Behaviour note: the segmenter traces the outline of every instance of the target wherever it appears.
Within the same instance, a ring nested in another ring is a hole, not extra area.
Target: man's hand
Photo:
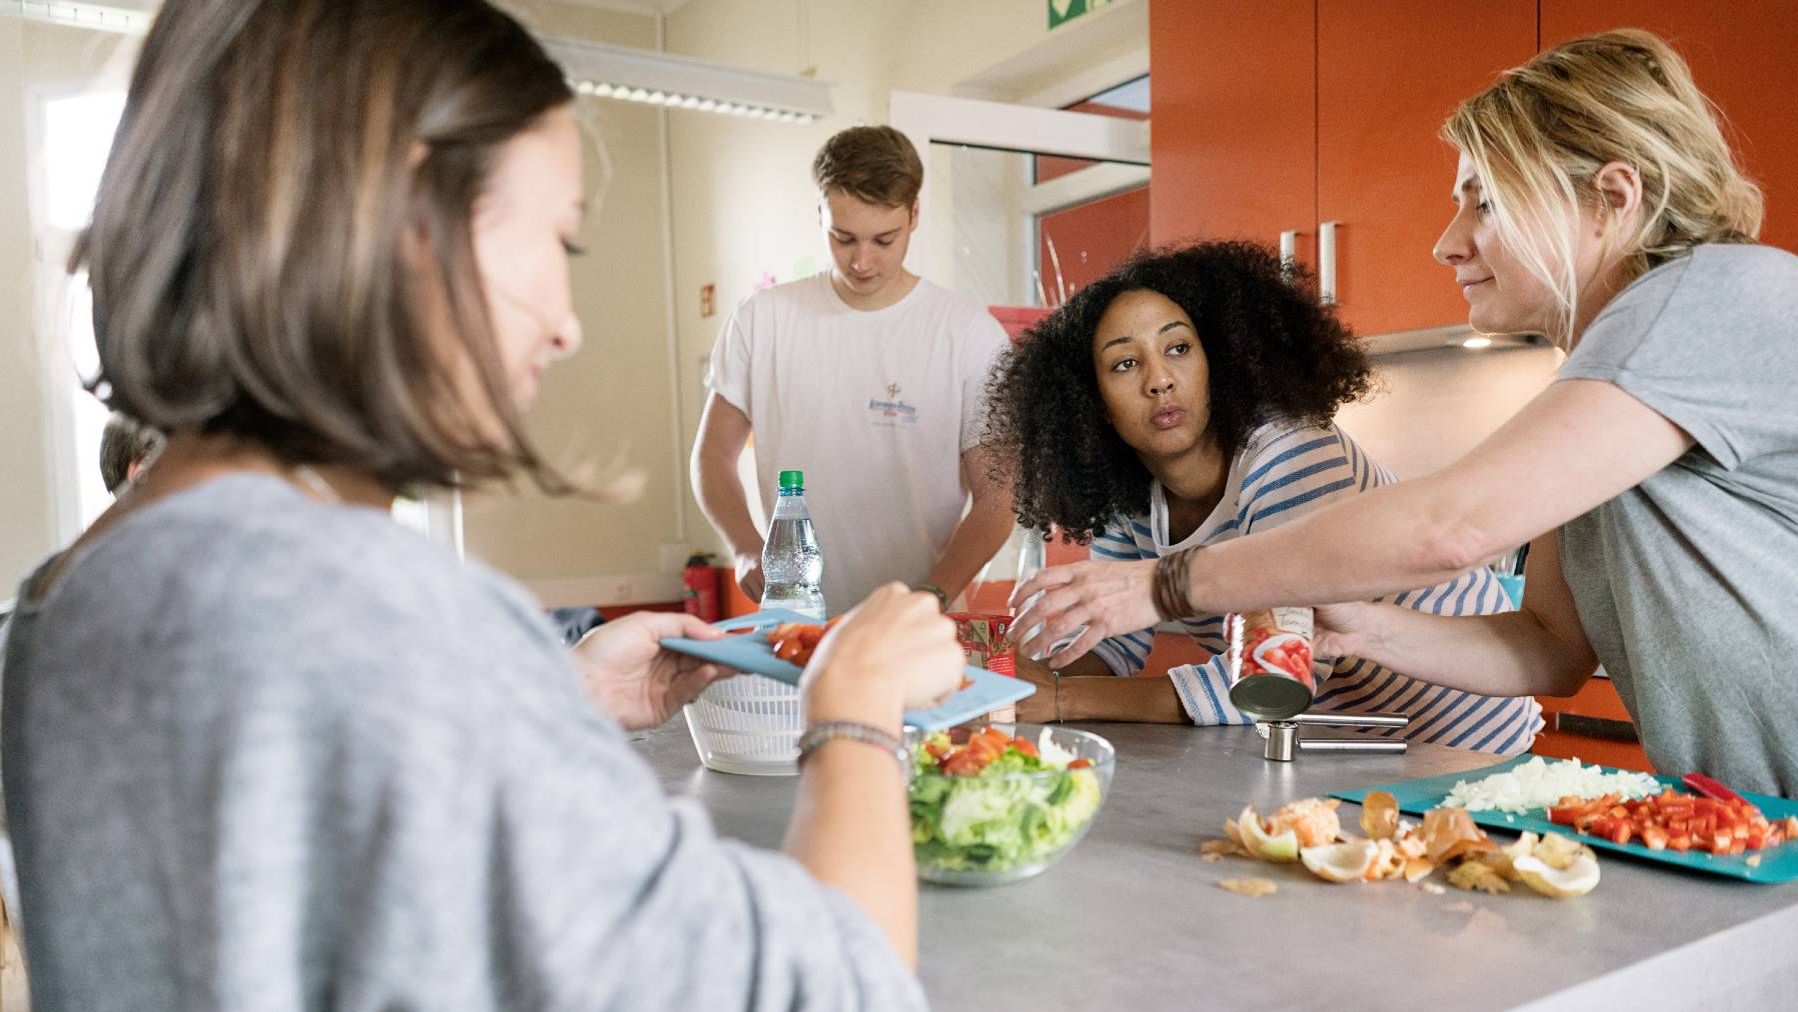
[[[676,636],[710,640],[719,639],[725,635],[696,617],[685,613],[637,612],[594,629],[571,650],[582,673],[585,690],[594,703],[614,716],[626,729],[639,730],[660,726],[713,682],[734,675],[734,671],[699,659],[660,648],[661,639]]]
[[[760,603],[764,589],[764,578],[761,566],[761,558],[759,552],[755,554],[741,553],[734,556],[735,574],[740,589],[753,602]]]

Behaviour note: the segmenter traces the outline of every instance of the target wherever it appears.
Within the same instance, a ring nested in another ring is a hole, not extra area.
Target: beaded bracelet
[[[821,721],[808,728],[798,739],[799,760],[802,764],[816,749],[833,740],[846,740],[859,742],[876,747],[889,754],[898,762],[902,771],[908,768],[908,754],[902,740],[889,732],[863,723],[848,721]]]

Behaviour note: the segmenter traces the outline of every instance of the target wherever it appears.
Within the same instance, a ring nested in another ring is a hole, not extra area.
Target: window
[[[69,276],[65,268],[77,236],[90,220],[97,188],[124,104],[122,92],[46,98],[42,103],[36,192],[38,196],[40,318],[52,340],[47,342],[46,369],[52,416],[50,430],[54,448],[58,527],[61,540],[70,541],[108,506],[111,500],[98,471],[99,444],[108,413],[100,401],[83,388],[83,379],[98,373],[98,359],[92,329],[91,297],[85,274]]]

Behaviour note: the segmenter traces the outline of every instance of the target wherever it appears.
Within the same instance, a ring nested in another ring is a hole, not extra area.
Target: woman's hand
[[[902,584],[890,583],[876,590],[823,639],[801,679],[808,724],[823,720],[850,720],[898,732],[903,709],[932,707],[959,688],[965,656],[956,638],[954,623],[941,614],[935,594],[909,591]]]
[[[1376,626],[1380,605],[1366,602],[1353,602],[1319,606],[1314,609],[1313,655],[1318,658],[1365,657],[1377,639]]]
[[[1061,641],[1074,636],[1073,641],[1049,658],[1049,666],[1059,669],[1089,651],[1105,638],[1153,627],[1159,620],[1152,597],[1156,559],[1124,562],[1088,561],[1041,570],[1015,590],[1010,601],[1014,607],[1040,593],[1012,622],[1011,628],[1030,635],[1018,644],[1019,659],[1041,657]]]
[[[1037,686],[1038,692],[1017,702],[1016,711],[1018,721],[1028,723],[1052,723],[1062,719],[1059,709],[1058,680],[1050,669],[1041,663],[1019,655],[1015,660],[1016,677]]]
[[[571,651],[581,671],[586,692],[595,704],[615,717],[626,729],[639,730],[660,726],[711,683],[735,674],[727,668],[660,648],[661,639],[677,636],[709,640],[722,638],[726,635],[694,616],[682,613],[637,612],[596,628],[583,638]]]

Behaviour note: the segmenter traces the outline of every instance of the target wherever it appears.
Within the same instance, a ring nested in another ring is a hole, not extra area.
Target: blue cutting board
[[[993,710],[1032,695],[1037,689],[1032,683],[968,665],[964,671],[972,683],[932,709],[907,711],[903,716],[905,724],[927,731],[939,730],[977,719]],[[790,685],[797,685],[802,669],[775,656],[766,635],[759,632],[710,641],[679,637],[661,640],[662,647],[721,664],[742,671],[766,676]],[[784,609],[769,609],[714,624],[719,630],[762,629],[789,622],[816,622],[810,617]]]
[[[1495,811],[1469,812],[1476,824],[1511,831],[1558,832],[1590,845],[1684,868],[1761,883],[1782,883],[1798,880],[1798,840],[1740,855],[1717,855],[1693,851],[1654,850],[1634,841],[1624,844],[1574,832],[1572,827],[1550,823],[1545,809],[1516,814]],[[1505,771],[1534,757],[1527,753],[1491,766],[1460,773],[1404,781],[1331,794],[1335,797],[1359,804],[1373,790],[1392,793],[1402,811],[1418,814],[1439,806],[1458,781],[1478,779]],[[1798,800],[1741,792],[1743,797],[1755,804],[1768,819],[1775,820],[1798,814]],[[1681,794],[1692,793],[1673,777],[1656,776],[1659,781]],[[1747,858],[1758,852],[1762,861],[1757,865],[1747,864]],[[1612,768],[1600,767],[1608,772],[1618,772]]]

